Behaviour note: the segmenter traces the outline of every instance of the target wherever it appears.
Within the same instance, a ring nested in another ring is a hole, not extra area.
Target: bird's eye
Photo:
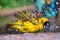
[[[59,5],[59,2],[56,2],[56,5]]]
[[[47,23],[47,26],[49,26],[49,23]]]

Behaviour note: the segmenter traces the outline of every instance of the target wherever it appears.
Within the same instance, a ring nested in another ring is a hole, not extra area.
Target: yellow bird
[[[29,21],[24,21],[24,22],[21,20],[20,20],[15,23],[14,24],[14,25],[10,27],[15,28],[21,32],[35,32],[39,30],[41,30],[39,31],[43,30],[44,26],[43,28],[43,24],[47,21],[49,20],[46,18],[40,18],[37,20],[34,18],[32,18],[32,20],[34,23],[33,23]],[[34,24],[35,22],[37,24]],[[18,25],[15,25],[16,24]]]

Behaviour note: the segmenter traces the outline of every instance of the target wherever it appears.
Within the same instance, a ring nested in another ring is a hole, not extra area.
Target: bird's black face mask
[[[60,6],[60,0],[56,0],[55,3],[55,5],[58,9]]]
[[[44,29],[47,31],[51,30],[50,29],[50,22],[48,21],[44,23]]]

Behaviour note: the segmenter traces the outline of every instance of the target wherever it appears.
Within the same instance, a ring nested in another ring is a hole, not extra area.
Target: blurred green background
[[[33,0],[0,0],[0,8],[10,8],[21,7],[33,4]]]
[[[0,11],[1,9],[10,9],[10,8],[24,7],[24,6],[28,6],[33,4],[33,0],[0,0]],[[4,16],[4,17],[0,16],[0,28],[1,26],[5,26],[7,24],[14,22],[15,19],[14,19],[14,17],[10,15],[10,16],[8,15],[8,16]],[[13,20],[14,19],[14,20]]]

